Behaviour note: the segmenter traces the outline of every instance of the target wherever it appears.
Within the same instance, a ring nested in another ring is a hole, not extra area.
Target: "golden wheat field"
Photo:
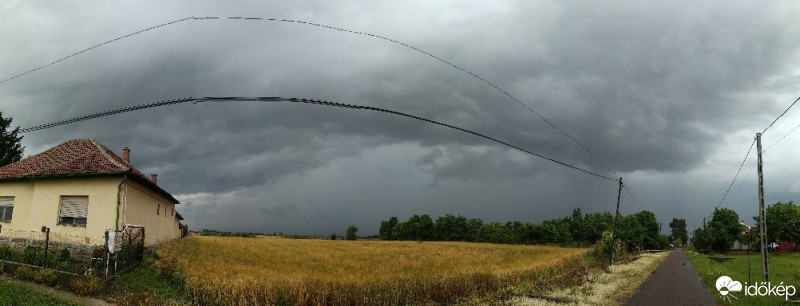
[[[586,269],[582,257],[589,249],[541,246],[504,245],[458,242],[358,241],[303,239],[289,239],[277,237],[250,238],[191,236],[182,240],[159,247],[157,251],[160,264],[177,265],[180,274],[185,280],[194,302],[198,304],[292,304],[299,305],[360,304],[366,305],[393,304],[450,303],[489,294],[497,294],[514,287],[532,290],[573,279],[570,274],[581,273]]]

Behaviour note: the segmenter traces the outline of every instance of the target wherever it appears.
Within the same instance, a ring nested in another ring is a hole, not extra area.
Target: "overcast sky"
[[[620,212],[654,211],[666,233],[671,218],[686,218],[691,231],[719,203],[754,138],[800,95],[800,24],[796,20],[800,5],[792,1],[706,1],[656,3],[632,1],[407,1],[397,2],[291,1],[258,3],[130,1],[126,3],[16,2],[0,2],[4,17],[0,20],[0,79],[7,79],[105,41],[160,24],[189,17],[219,16],[218,20],[186,20],[122,39],[0,84],[0,110],[22,128],[110,109],[183,97],[220,96],[277,96],[310,98],[388,108],[471,129],[552,158],[609,176],[620,176],[638,197],[639,207],[624,193]],[[387,114],[310,105],[245,103],[182,104],[117,115],[24,134],[25,156],[33,155],[72,138],[93,138],[120,154],[123,147],[131,147],[132,163],[145,173],[158,173],[160,185],[183,202],[178,208],[190,228],[304,234],[342,234],[348,224],[356,224],[362,235],[376,234],[381,220],[394,216],[459,214],[485,220],[535,222],[568,215],[575,207],[587,212],[614,211],[617,185],[486,140],[446,128]],[[800,133],[792,133],[764,154],[766,202],[800,200]],[[482,81],[419,52],[385,40],[303,24],[261,20],[229,20],[233,16],[300,20],[384,36],[417,47],[485,78],[527,105],[589,149],[598,159],[506,95]],[[749,224],[757,213],[755,159],[752,154],[723,206],[733,209]],[[792,109],[762,137],[765,149],[800,124],[800,109]]]

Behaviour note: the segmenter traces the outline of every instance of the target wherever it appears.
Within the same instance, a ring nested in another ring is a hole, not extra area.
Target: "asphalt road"
[[[688,258],[682,249],[675,249],[644,282],[638,289],[636,293],[625,303],[628,305],[717,305],[716,300],[706,288],[702,281],[692,267]]]

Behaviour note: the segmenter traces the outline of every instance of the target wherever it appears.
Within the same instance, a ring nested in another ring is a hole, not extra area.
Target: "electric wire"
[[[788,136],[793,133],[800,128],[800,125],[797,125],[790,131],[785,134],[776,141],[763,150],[762,155],[764,154],[773,147],[777,144],[783,140]]]
[[[2,84],[26,75],[56,64],[73,57],[103,46],[117,41],[123,39],[166,26],[182,22],[193,18],[191,17],[184,18],[161,24],[130,33],[126,35],[115,38],[79,51],[49,63],[5,79],[0,82]]]
[[[387,37],[366,32],[357,31],[311,22],[299,20],[270,18],[250,17],[240,17],[227,17],[228,20],[271,21],[309,25],[321,28],[359,35],[371,37],[397,44],[423,54],[463,72],[490,86],[519,104],[538,117],[550,126],[568,138],[616,176],[617,173],[585,145],[564,130],[553,123],[531,107],[520,100],[505,90],[483,77],[473,72],[422,49],[394,39]],[[215,20],[226,19],[215,16],[205,17],[196,17],[192,16],[176,20],[151,27],[119,37],[85,49],[67,56],[45,65],[40,66],[36,68],[1,81],[0,84],[7,82],[63,61],[70,58],[91,50],[125,38],[155,29],[174,24],[188,20]]]
[[[287,102],[329,106],[345,108],[349,109],[374,111],[406,117],[457,130],[483,138],[552,162],[565,167],[602,179],[610,181],[616,181],[616,179],[557,160],[531,151],[504,141],[478,132],[418,116],[383,108],[310,99],[300,98],[268,97],[207,97],[197,98],[189,97],[187,98],[173,99],[121,108],[76,117],[59,121],[37,125],[20,129],[20,133],[27,133],[106,116],[163,106],[179,104],[189,102],[197,103],[210,102],[239,102],[243,101],[262,102]]]
[[[632,190],[632,189],[627,186],[629,185],[623,184],[623,187],[626,191],[629,196],[632,200],[634,204],[640,211],[644,211],[645,210],[640,204],[639,206],[639,201],[637,200],[637,196],[635,196],[635,194]]]
[[[740,165],[733,179],[729,185],[723,196],[719,202],[715,207],[715,209],[720,207],[724,202],[731,189],[735,183],[741,171],[749,156],[756,141],[755,138],[752,143],[751,143],[747,152],[744,159]]]
[[[766,128],[760,133],[763,134],[771,127],[784,115],[799,101],[800,101],[800,97],[799,97],[785,110]]]

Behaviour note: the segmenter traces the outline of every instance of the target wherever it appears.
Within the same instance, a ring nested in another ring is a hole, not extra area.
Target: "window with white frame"
[[[5,222],[9,222],[12,220],[14,201],[14,196],[2,196],[0,199],[0,221]]]
[[[87,222],[88,208],[88,196],[61,196],[59,208],[59,219],[58,224],[63,225],[78,226],[85,227]]]

